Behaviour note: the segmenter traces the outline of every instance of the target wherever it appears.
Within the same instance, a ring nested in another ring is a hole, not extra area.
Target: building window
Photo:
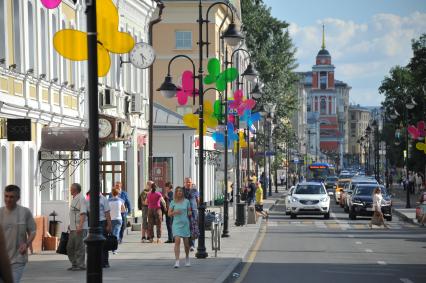
[[[175,45],[176,49],[192,49],[192,32],[190,31],[176,31],[175,36]]]
[[[320,114],[324,114],[325,116],[326,112],[326,100],[325,98],[321,98],[320,103]]]
[[[5,59],[6,57],[6,40],[5,21],[5,2],[4,0],[0,0],[0,57],[1,59]]]
[[[327,72],[320,72],[320,88],[322,89],[326,89],[327,87]]]
[[[13,40],[14,46],[13,50],[14,54],[14,64],[16,64],[16,70],[21,71],[21,54],[20,33],[20,10],[19,12],[20,1],[13,1]]]

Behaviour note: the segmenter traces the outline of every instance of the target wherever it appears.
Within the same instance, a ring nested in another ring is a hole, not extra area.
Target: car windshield
[[[377,187],[369,186],[358,186],[356,189],[355,195],[370,196],[372,195],[374,190]],[[385,188],[382,188],[380,187],[382,195],[387,195],[387,192]]]
[[[294,193],[297,194],[326,194],[323,187],[320,185],[298,185]]]
[[[336,177],[328,177],[326,180],[326,182],[335,182],[339,179]]]
[[[338,184],[339,187],[344,187],[345,185],[349,183],[349,181],[339,181]]]

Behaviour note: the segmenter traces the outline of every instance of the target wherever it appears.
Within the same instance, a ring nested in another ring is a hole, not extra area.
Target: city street
[[[274,211],[268,222],[264,223],[257,241],[253,247],[246,261],[237,268],[227,282],[261,282],[266,279],[270,282],[404,282],[426,282],[425,264],[426,260],[426,229],[402,221],[394,215],[389,229],[373,226],[373,230],[368,227],[369,218],[349,220],[347,215],[340,206],[332,205],[332,214],[329,220],[325,220],[321,217],[298,216],[297,219],[291,219],[282,212]],[[276,210],[282,210],[279,204]]]

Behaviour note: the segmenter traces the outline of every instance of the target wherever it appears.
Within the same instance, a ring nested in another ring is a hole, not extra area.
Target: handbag
[[[107,234],[106,236],[105,234],[106,241],[105,239],[103,249],[107,251],[112,251],[117,250],[118,246],[118,242],[117,238],[113,235],[111,234]]]
[[[60,254],[67,255],[67,245],[69,238],[69,233],[67,232],[62,232],[61,235],[58,247],[56,251],[56,253]]]

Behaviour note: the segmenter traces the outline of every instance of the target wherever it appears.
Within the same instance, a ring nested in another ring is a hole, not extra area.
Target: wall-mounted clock
[[[103,118],[99,118],[99,137],[100,139],[107,138],[112,133],[113,127],[111,121],[110,121],[107,119]]]
[[[155,51],[152,46],[148,44],[143,42],[138,42],[140,43],[136,43],[129,55],[130,59],[130,61],[136,68],[140,68],[142,69],[150,67],[153,63],[155,59],[156,55],[155,56]]]

